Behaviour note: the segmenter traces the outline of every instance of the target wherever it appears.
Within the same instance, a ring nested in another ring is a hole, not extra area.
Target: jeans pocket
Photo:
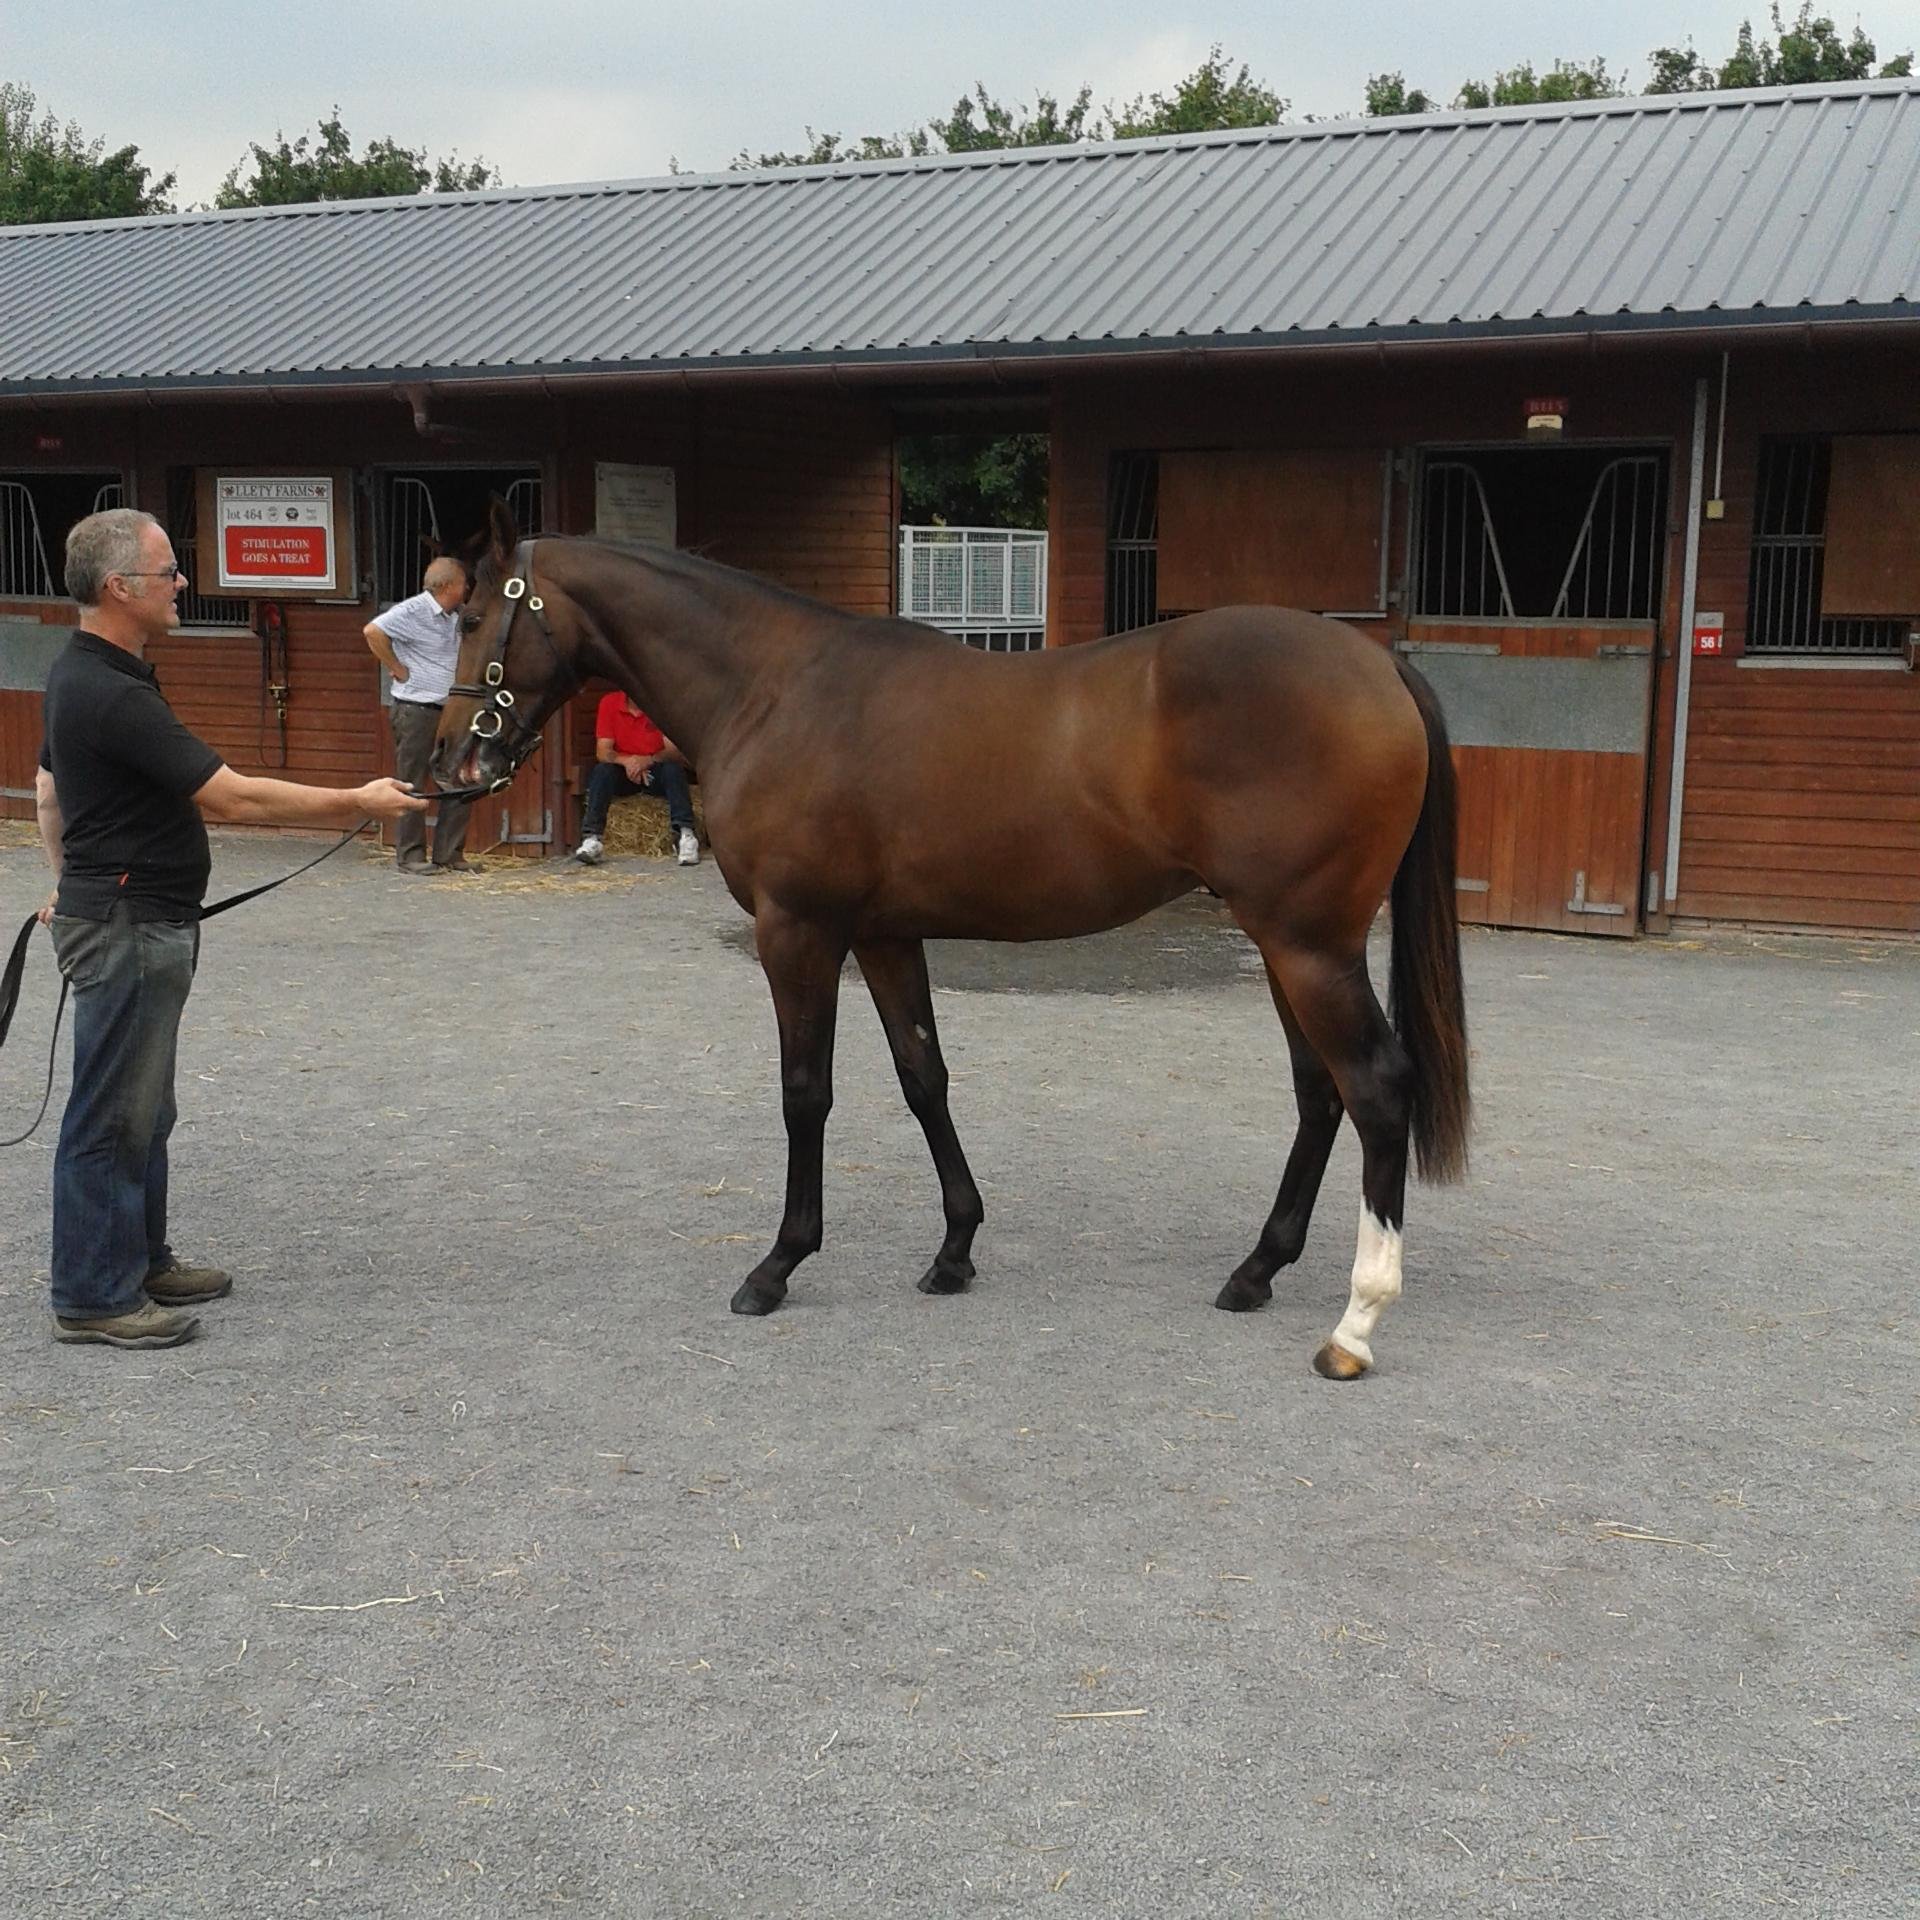
[[[95,984],[104,971],[109,931],[109,922],[56,913],[51,917],[50,926],[57,962],[64,977],[73,987],[83,989]]]

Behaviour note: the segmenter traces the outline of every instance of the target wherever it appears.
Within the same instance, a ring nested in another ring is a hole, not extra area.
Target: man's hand
[[[652,763],[652,756],[635,754],[622,756],[619,763],[631,781],[637,784],[643,781],[645,774]]]
[[[49,926],[55,911],[57,896],[57,891],[50,895],[45,903],[38,911],[36,917],[40,925]]]
[[[390,679],[396,684],[406,684],[410,678],[410,671],[404,666],[397,663],[390,670]]]
[[[429,800],[415,795],[396,778],[384,777],[370,781],[356,790],[353,797],[356,806],[365,813],[384,820],[396,819],[408,813],[425,811]]]

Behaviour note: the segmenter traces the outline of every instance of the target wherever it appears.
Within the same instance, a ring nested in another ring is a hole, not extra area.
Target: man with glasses
[[[181,1264],[167,1241],[168,1141],[175,1119],[174,1077],[178,1028],[197,962],[200,909],[211,866],[205,821],[345,828],[369,816],[395,820],[425,807],[397,781],[377,778],[356,789],[330,789],[237,774],[174,716],[143,653],[177,624],[181,576],[167,532],[148,513],[116,508],[79,521],[67,540],[65,583],[81,610],[81,623],[49,670],[36,798],[40,831],[58,886],[44,913],[73,1001],[74,1064],[54,1165],[51,1285],[56,1340],[138,1348],[172,1346],[192,1337],[198,1322],[183,1309],[231,1291],[226,1272]]]

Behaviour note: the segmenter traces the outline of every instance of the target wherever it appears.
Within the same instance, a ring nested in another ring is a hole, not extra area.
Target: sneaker
[[[601,862],[604,852],[603,840],[597,835],[589,834],[584,837],[573,855],[574,860],[583,865],[595,865]]]
[[[187,1265],[174,1258],[167,1265],[148,1274],[144,1284],[149,1298],[163,1307],[195,1305],[225,1296],[233,1290],[232,1275],[216,1267]]]
[[[680,866],[686,867],[698,864],[700,857],[698,837],[694,829],[689,826],[678,829],[677,840],[677,859]]]
[[[128,1349],[162,1348],[181,1344],[193,1338],[199,1326],[198,1318],[145,1301],[140,1306],[121,1314],[95,1319],[72,1319],[56,1314],[54,1318],[54,1339],[66,1343],[98,1343]]]

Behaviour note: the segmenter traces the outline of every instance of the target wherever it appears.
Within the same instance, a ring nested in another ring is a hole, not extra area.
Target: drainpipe
[[[1708,382],[1704,378],[1696,381],[1684,555],[1680,632],[1677,644],[1677,690],[1664,883],[1665,908],[1672,911],[1678,891],[1693,648],[1705,464]]]

